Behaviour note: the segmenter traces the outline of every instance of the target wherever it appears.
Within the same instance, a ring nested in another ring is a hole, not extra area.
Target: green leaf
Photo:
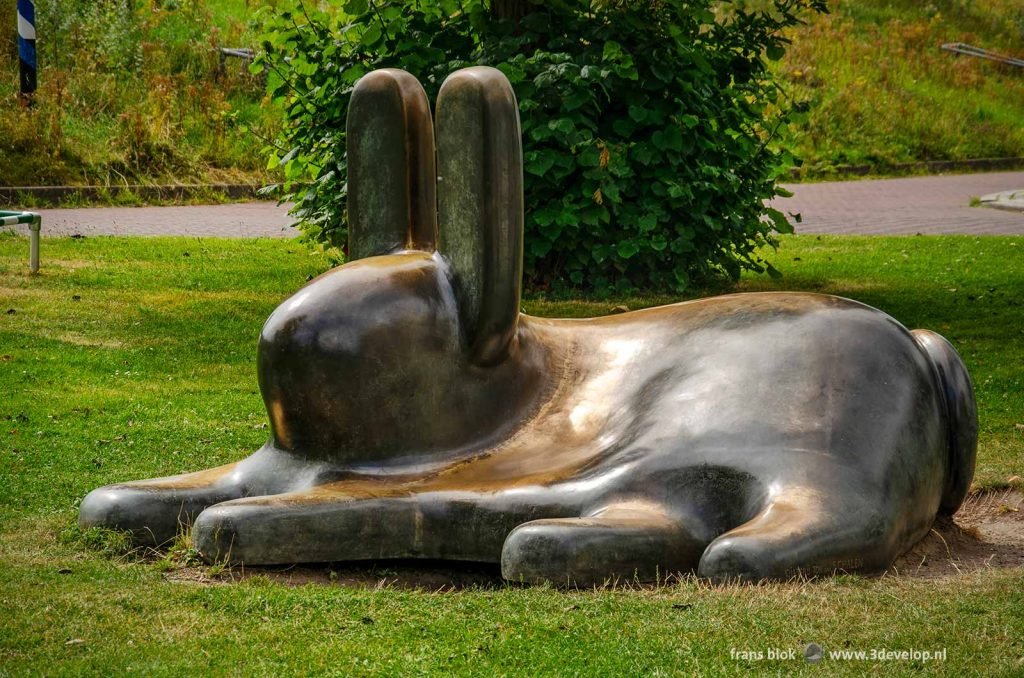
[[[655,132],[652,136],[652,141],[656,147],[664,151],[669,150],[678,152],[683,150],[683,144],[681,132],[678,128],[673,126]]]
[[[621,45],[614,41],[607,41],[604,45],[602,57],[604,61],[616,61],[622,58],[623,52]]]
[[[510,63],[500,63],[497,67],[508,79],[512,84],[516,84],[524,80],[526,76],[526,72],[522,69],[515,65]]]
[[[647,119],[649,112],[641,106],[635,105],[629,105],[628,112],[630,118],[637,122],[642,122]]]
[[[581,107],[592,100],[592,94],[586,90],[577,90],[562,99],[562,108],[567,111],[572,111]]]
[[[557,205],[549,205],[533,212],[532,217],[533,221],[542,227],[549,225],[554,222],[559,210],[559,206]]]
[[[671,69],[664,64],[658,61],[653,61],[650,66],[651,70],[655,77],[663,83],[671,83],[674,79],[674,74]]]
[[[597,167],[600,162],[600,154],[596,145],[590,145],[578,155],[577,160],[578,164],[583,167]]]
[[[656,215],[652,214],[645,214],[638,219],[638,226],[642,232],[647,232],[656,228],[658,224],[658,219]]]
[[[568,118],[561,118],[559,119],[550,121],[548,124],[548,128],[553,131],[564,135],[568,135],[575,131],[575,126],[572,120]]]
[[[562,226],[575,226],[578,224],[579,220],[574,210],[567,209],[559,212],[555,219],[557,223]]]
[[[530,243],[530,249],[532,254],[537,257],[544,257],[551,251],[552,245],[551,241],[540,238],[533,238]]]
[[[526,153],[524,158],[525,162],[525,170],[534,175],[543,177],[551,168],[555,163],[555,153],[547,151],[532,151]]]
[[[528,136],[535,142],[542,142],[554,136],[553,132],[550,125],[537,126],[531,129]]]
[[[668,183],[667,193],[670,198],[687,198],[692,196],[692,190],[687,186],[674,181]]]
[[[766,51],[766,55],[769,60],[776,61],[780,60],[784,56],[786,51],[784,46],[778,43],[774,43],[767,46]]]
[[[650,146],[646,144],[639,144],[633,149],[632,154],[638,162],[645,166],[650,165],[653,160],[654,153]]]
[[[636,128],[635,124],[631,120],[624,118],[618,118],[612,124],[613,130],[619,135],[623,137],[629,137],[632,135]]]
[[[302,150],[302,146],[296,146],[291,149],[283,156],[279,159],[278,164],[283,165],[289,162],[298,156],[298,155]]]
[[[618,184],[612,181],[605,181],[602,186],[602,191],[605,197],[615,203],[621,202],[621,197],[620,188]]]
[[[639,252],[639,248],[632,240],[627,240],[619,243],[616,249],[617,254],[624,259],[630,259]]]
[[[631,57],[626,55],[614,69],[616,74],[623,79],[632,80],[639,80],[639,74]]]
[[[779,210],[772,208],[768,208],[764,211],[766,215],[773,224],[776,231],[783,234],[792,234],[795,230],[784,214]]]
[[[380,23],[374,20],[365,30],[360,39],[361,44],[368,47],[373,46],[382,37],[382,31]]]

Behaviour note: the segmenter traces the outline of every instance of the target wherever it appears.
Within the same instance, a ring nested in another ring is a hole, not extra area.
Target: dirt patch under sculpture
[[[1024,567],[1024,493],[1016,489],[970,494],[953,518],[939,519],[927,536],[893,564],[890,573],[895,575],[932,578],[966,573],[988,568],[1009,568]]]

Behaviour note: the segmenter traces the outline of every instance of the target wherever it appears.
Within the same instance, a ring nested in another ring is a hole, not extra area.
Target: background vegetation
[[[1024,576],[1019,569],[928,580],[853,577],[743,589],[710,587],[691,581],[640,591],[562,592],[555,589],[503,587],[448,592],[356,589],[323,584],[293,587],[261,575],[231,587],[189,581],[212,571],[188,569],[188,549],[142,561],[117,556],[117,544],[85,537],[74,528],[77,501],[100,484],[200,469],[237,460],[257,449],[266,438],[266,417],[255,383],[255,349],[260,325],[276,305],[331,262],[293,241],[120,238],[47,239],[40,277],[26,275],[24,238],[0,234],[0,508],[0,673],[16,675],[143,672],[150,674],[385,674],[434,673],[628,675],[773,673],[783,671],[860,675],[869,670],[957,675],[1017,675],[1024,655]],[[955,342],[975,380],[982,419],[977,479],[979,488],[1001,487],[1022,473],[1024,338],[1019,320],[1024,284],[1017,272],[1024,237],[854,238],[788,236],[772,263],[787,275],[783,284],[762,276],[742,279],[738,290],[797,289],[841,294],[875,305],[911,326],[936,329]],[[830,649],[948,649],[946,662],[848,662],[812,667],[802,662],[732,661],[729,649],[798,648],[812,640]],[[679,297],[613,297],[596,300],[555,302],[526,298],[526,311],[547,316],[583,316],[673,301]],[[389,580],[394,574],[385,563],[366,576]],[[771,417],[772,402],[751,403],[751,408]]]
[[[18,75],[14,1],[0,3],[0,186],[47,185],[113,185],[129,183],[245,182],[266,180],[262,150],[279,125],[279,113],[265,101],[263,80],[232,60],[220,75],[217,48],[253,46],[249,21],[265,0],[36,0],[40,76],[35,108],[25,109],[17,101]]]
[[[806,177],[827,176],[836,166],[865,165],[876,175],[893,171],[893,165],[901,162],[1024,156],[1024,69],[944,52],[939,47],[946,42],[963,42],[1024,59],[1024,3],[1014,0],[832,0],[831,14],[814,17],[807,26],[791,31],[792,46],[777,67],[793,96],[809,103],[807,119],[795,128],[788,147],[803,160]]]
[[[298,1],[269,19],[259,62],[276,76],[270,92],[285,111],[286,121],[280,144],[288,194],[300,202],[298,211],[313,239],[343,244],[346,237],[347,162],[344,154],[347,111],[353,86],[366,71],[387,67],[406,69],[422,82],[432,102],[446,76],[465,65],[486,64],[503,70],[516,89],[522,121],[527,209],[524,267],[526,285],[542,289],[678,289],[722,274],[738,279],[740,269],[766,270],[756,248],[773,242],[773,231],[792,232],[783,214],[761,204],[777,194],[775,180],[791,160],[776,142],[788,123],[790,108],[766,67],[767,58],[781,58],[785,45],[781,30],[798,22],[800,16],[824,7],[820,0],[775,0],[752,12],[737,7],[716,16],[717,1],[592,3],[588,0],[523,5],[521,17],[497,17],[490,2],[438,0],[351,0],[342,11],[320,12]]]
[[[189,181],[266,180],[264,148],[280,124],[281,113],[264,99],[259,83],[231,67],[225,82],[215,82],[216,59],[210,50],[217,46],[258,47],[260,29],[248,27],[262,5],[277,6],[277,0],[134,0],[106,0],[38,0],[41,75],[38,111],[22,112],[12,97],[17,88],[14,1],[0,3],[0,185]],[[790,30],[793,45],[775,68],[795,98],[809,101],[809,110],[786,145],[803,160],[806,177],[828,176],[836,167],[867,164],[874,173],[894,172],[894,163],[923,160],[1024,156],[1024,131],[1019,118],[1024,106],[1024,74],[1021,70],[940,51],[941,43],[963,41],[1024,59],[1024,5],[1015,0],[829,0],[830,14],[808,17],[808,25]],[[734,7],[761,8],[767,0],[736,0]]]

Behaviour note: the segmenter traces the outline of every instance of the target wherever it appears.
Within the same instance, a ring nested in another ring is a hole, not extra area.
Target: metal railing
[[[941,49],[955,53],[990,60],[1012,66],[1024,68],[1024,60],[998,54],[989,50],[963,43],[948,43],[941,45]]]
[[[37,213],[17,211],[0,211],[0,226],[12,226],[21,224],[28,225],[30,230],[30,251],[29,264],[31,273],[38,273],[39,267],[40,234],[41,226],[41,215]]]
[[[240,60],[242,74],[247,72],[247,65],[252,63],[256,56],[254,50],[247,48],[234,48],[222,47],[217,49],[219,61],[216,77],[219,79],[225,77],[227,66],[227,60],[231,58]]]

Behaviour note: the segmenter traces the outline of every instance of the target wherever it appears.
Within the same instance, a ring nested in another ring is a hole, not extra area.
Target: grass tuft
[[[76,523],[62,531],[59,540],[64,544],[82,547],[111,558],[123,560],[130,560],[136,558],[142,550],[133,542],[130,532],[113,529],[95,527],[82,530]]]

